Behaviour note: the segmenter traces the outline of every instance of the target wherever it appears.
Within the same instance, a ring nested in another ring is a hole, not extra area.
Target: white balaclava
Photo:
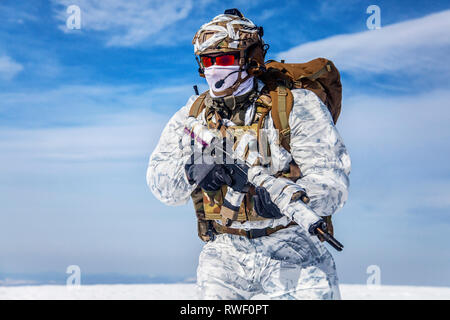
[[[219,97],[223,97],[225,95],[216,96],[213,91],[222,91],[232,86],[238,79],[239,71],[240,66],[236,65],[228,66],[223,66],[213,65],[204,69],[205,77],[210,89],[210,93],[211,97],[215,98]],[[254,77],[251,77],[245,81],[234,91],[232,95],[237,96],[242,95],[250,91],[253,87],[253,83]],[[248,75],[246,71],[242,71],[241,76],[242,79]],[[222,79],[224,83],[220,86],[216,88],[216,83],[221,81]]]

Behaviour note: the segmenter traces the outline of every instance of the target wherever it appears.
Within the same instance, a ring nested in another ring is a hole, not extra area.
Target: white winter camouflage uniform
[[[340,299],[337,276],[333,258],[325,247],[315,236],[311,236],[306,229],[309,224],[315,222],[310,219],[308,206],[317,216],[327,216],[333,214],[344,205],[348,195],[350,160],[345,147],[327,108],[313,92],[303,89],[293,89],[292,93],[294,98],[294,104],[289,119],[291,131],[291,155],[278,143],[275,134],[269,134],[269,143],[272,160],[271,166],[268,171],[260,166],[249,169],[249,181],[263,186],[269,191],[271,198],[285,216],[278,219],[269,219],[257,221],[233,222],[231,228],[256,229],[286,225],[292,220],[300,224],[280,230],[270,235],[254,239],[228,234],[218,235],[216,239],[207,243],[200,254],[197,278],[200,299],[248,299],[259,294],[276,299]],[[169,205],[181,205],[189,201],[190,194],[197,187],[188,183],[184,167],[190,156],[189,150],[190,138],[184,134],[183,129],[191,106],[197,96],[192,96],[184,107],[172,117],[162,133],[160,141],[150,158],[147,174],[147,182],[154,195],[162,202]],[[285,179],[272,177],[271,174],[288,167],[292,157],[300,167],[303,177],[295,183],[289,182]],[[292,194],[300,188],[305,189],[311,200],[307,206],[300,201],[289,204]],[[273,122],[269,114],[269,119],[265,123],[265,128],[274,132]],[[250,123],[254,105],[247,111],[246,124]]]

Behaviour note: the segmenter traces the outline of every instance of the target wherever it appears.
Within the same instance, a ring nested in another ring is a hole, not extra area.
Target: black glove
[[[255,192],[256,193],[253,197],[254,203],[254,208],[257,214],[262,217],[276,219],[283,217],[283,215],[280,210],[271,200],[270,195],[266,189],[262,187],[256,187]]]
[[[248,179],[248,172],[249,168],[247,165],[237,164],[225,164],[225,168],[227,172],[228,172],[232,179],[232,183],[227,185],[231,187],[234,191],[247,193],[249,186]]]
[[[190,184],[196,184],[206,191],[216,191],[220,189],[222,185],[226,184],[229,185],[233,182],[230,176],[223,165],[209,164],[189,164],[185,166],[186,173]]]

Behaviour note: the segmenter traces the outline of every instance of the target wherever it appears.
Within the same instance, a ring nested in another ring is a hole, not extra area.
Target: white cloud
[[[80,85],[76,86],[63,86],[43,91],[31,91],[26,94],[13,92],[0,94],[0,114],[14,114],[15,120],[13,124],[4,121],[0,130],[0,163],[2,168],[8,168],[8,173],[14,168],[19,171],[24,169],[39,171],[43,168],[51,168],[57,165],[64,165],[68,161],[104,163],[114,162],[119,163],[147,158],[158,139],[163,127],[171,115],[168,107],[174,112],[186,102],[192,90],[191,86],[162,87],[150,89],[142,85],[113,86]],[[178,100],[183,102],[178,105],[174,102]]]
[[[428,71],[431,75],[448,76],[450,72],[450,64],[446,63],[450,49],[450,38],[447,33],[450,28],[450,9],[417,19],[410,20],[382,27],[381,29],[350,34],[338,35],[321,40],[305,43],[278,54],[278,58],[293,62],[300,61],[306,61],[321,56],[333,60],[340,70],[357,73],[361,71],[380,73],[401,71],[419,75],[427,75]]]
[[[91,85],[64,85],[50,89],[42,90],[13,91],[0,93],[0,118],[4,117],[0,124],[12,125],[20,127],[26,126],[37,127],[43,126],[84,125],[95,123],[99,116],[118,113],[124,110],[150,110],[156,113],[170,113],[183,106],[193,92],[192,86],[186,85],[159,87],[149,87],[141,84],[129,85],[115,85],[93,84]],[[11,124],[6,121],[14,114],[14,122]]]
[[[4,55],[0,57],[0,79],[9,80],[11,79],[23,70],[23,66],[12,59],[8,56]]]
[[[436,90],[413,95],[389,96],[357,95],[344,99],[342,113],[337,125],[344,135],[349,137],[359,150],[371,150],[375,146],[380,146],[385,151],[398,153],[403,150],[409,150],[423,146],[430,147],[442,147],[442,150],[449,149],[448,144],[441,142],[450,140],[450,128],[448,124],[450,120],[450,110],[448,106],[450,95],[450,90]]]
[[[4,0],[3,3],[0,3],[0,15],[2,23],[12,23],[23,24],[24,22],[31,21],[35,22],[40,19],[39,14],[39,6],[33,6],[28,3],[24,2],[10,2],[8,5]]]
[[[21,159],[30,163],[43,160],[42,164],[50,160],[53,164],[66,161],[123,161],[132,160],[137,157],[149,155],[150,145],[156,143],[158,137],[167,118],[150,112],[138,111],[120,113],[99,118],[96,124],[73,127],[41,128],[33,129],[0,129],[0,147],[3,159],[17,160]]]
[[[344,100],[342,113],[338,123],[338,128],[345,142],[351,156],[353,170],[350,176],[351,185],[350,198],[351,206],[362,213],[373,216],[379,215],[407,219],[413,210],[425,210],[449,208],[450,203],[449,198],[450,184],[447,176],[450,169],[448,158],[450,154],[450,126],[450,111],[448,107],[450,96],[450,90],[436,90],[410,96],[386,96],[358,95]],[[437,220],[448,219],[443,214]]]
[[[64,9],[71,5],[78,5],[81,10],[81,30],[103,32],[106,37],[106,44],[110,46],[133,46],[148,40],[150,43],[154,42],[167,42],[165,30],[177,22],[185,18],[190,12],[192,8],[192,4],[190,0],[178,0],[174,1],[154,0],[133,0],[121,1],[117,0],[109,1],[79,0],[53,0],[54,4],[59,5],[55,11],[58,19],[64,23],[60,28],[66,31],[65,22],[68,17]]]
[[[261,22],[269,20],[271,18],[277,14],[277,11],[274,9],[264,9],[260,14],[260,15],[253,18],[252,19],[254,22],[259,21],[257,22],[261,21]]]
[[[400,93],[399,87],[411,86],[412,82],[419,78],[426,83],[439,79],[438,85],[430,88],[418,87],[414,90],[408,89],[400,95],[378,94],[361,94],[362,89],[367,92],[366,87],[350,87],[351,83],[344,84],[343,108],[338,126],[352,158],[353,171],[350,177],[351,183],[350,208],[357,206],[357,211],[365,212],[369,215],[381,215],[407,218],[414,209],[421,208],[448,208],[448,195],[449,185],[445,175],[450,169],[447,159],[450,154],[450,129],[448,125],[450,120],[448,80],[450,75],[450,65],[445,62],[450,51],[450,37],[445,35],[450,29],[450,9],[435,14],[386,26],[379,30],[340,35],[300,45],[279,54],[278,58],[294,62],[305,61],[321,56],[332,59],[340,70],[357,75],[380,75],[385,79],[398,73],[395,83],[377,80],[371,83],[379,88]]]

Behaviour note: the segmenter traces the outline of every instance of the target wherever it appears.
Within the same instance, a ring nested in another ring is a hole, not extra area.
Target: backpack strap
[[[204,101],[208,93],[208,90],[204,92],[199,96],[198,97],[191,106],[189,113],[189,116],[198,117],[198,115],[202,112],[205,107],[205,105]]]
[[[280,137],[280,144],[290,153],[290,138],[289,115],[292,110],[293,106],[293,99],[292,92],[287,88],[283,86],[278,86],[276,90],[270,91],[270,94],[272,102],[271,114],[272,118],[275,128],[279,130]]]
[[[274,90],[270,91],[271,103],[271,115],[275,128],[279,130],[280,136],[280,143],[290,154],[290,135],[289,116],[293,107],[293,96],[291,91],[287,88],[283,86],[279,86]],[[290,163],[290,170],[289,172],[290,178],[295,181],[303,176],[298,165],[294,161]],[[327,231],[332,235],[334,234],[334,230],[331,218],[331,216],[327,216],[325,219],[327,223]],[[320,241],[323,243],[324,239],[320,237]],[[258,128],[261,128],[261,124],[258,124]],[[327,66],[326,70],[329,71]],[[319,71],[323,73],[323,70]]]

